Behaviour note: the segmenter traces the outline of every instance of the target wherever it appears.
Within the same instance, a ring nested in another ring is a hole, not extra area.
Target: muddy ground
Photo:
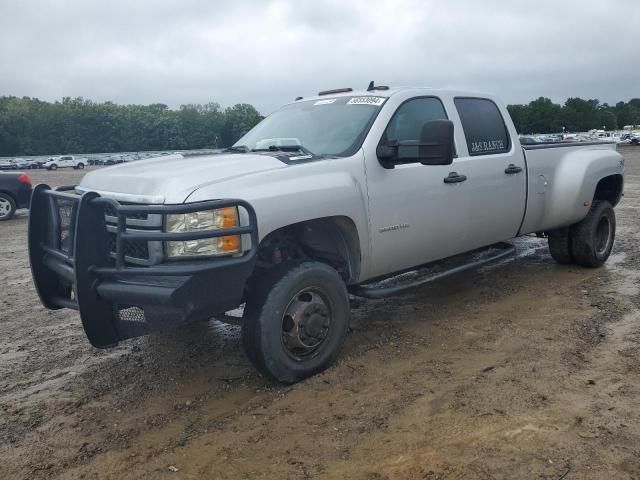
[[[31,283],[26,252],[27,213],[0,226],[0,477],[8,479],[78,478],[231,479],[404,479],[513,478],[569,479],[640,478],[640,148],[620,148],[627,160],[626,195],[617,212],[619,227],[614,253],[605,267],[593,270],[554,264],[543,240],[530,237],[518,241],[519,257],[515,261],[449,279],[386,301],[354,301],[351,331],[337,364],[322,374],[293,386],[279,386],[256,374],[241,349],[238,327],[215,322],[194,325],[179,332],[136,339],[109,350],[94,350],[85,339],[77,313],[66,310],[51,312],[41,307]],[[59,185],[78,182],[82,171],[33,172],[34,181]]]

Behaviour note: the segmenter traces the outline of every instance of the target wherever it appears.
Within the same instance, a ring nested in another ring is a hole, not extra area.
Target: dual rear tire
[[[549,232],[548,239],[550,252],[555,261],[561,264],[576,264],[586,267],[596,268],[604,264],[610,255],[615,239],[616,219],[613,207],[608,201],[594,201],[586,217],[578,223],[572,226],[562,228]]]

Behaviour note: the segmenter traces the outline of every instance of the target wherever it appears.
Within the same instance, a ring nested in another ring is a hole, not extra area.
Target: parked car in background
[[[104,163],[106,165],[113,165],[117,164],[124,163],[124,160],[122,156],[116,155],[114,155],[107,158]]]
[[[574,133],[568,133],[563,135],[563,142],[577,142],[592,141],[592,139],[583,135],[578,134]]]
[[[30,169],[42,169],[45,162],[43,159],[33,159],[31,160],[27,160],[28,166],[25,168]]]
[[[638,146],[639,144],[640,146],[640,134],[630,135],[630,144]]]
[[[66,168],[83,169],[87,163],[87,158],[77,158],[73,156],[67,155],[68,156],[52,157],[43,165],[45,169],[51,170],[55,170],[59,168]]]
[[[21,170],[28,169],[30,164],[31,163],[27,160],[22,158],[15,158],[11,161],[15,164],[17,170],[18,169]]]
[[[4,160],[0,160],[0,170],[17,170],[17,166],[12,160],[6,159]]]
[[[531,145],[540,143],[533,137],[529,136],[520,136],[520,141],[521,145]]]
[[[13,217],[17,209],[29,207],[32,190],[31,180],[24,172],[0,172],[0,221],[6,221]]]

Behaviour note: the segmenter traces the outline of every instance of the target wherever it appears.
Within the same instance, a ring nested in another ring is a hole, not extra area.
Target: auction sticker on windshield
[[[354,97],[350,99],[347,103],[349,105],[366,105],[379,106],[383,104],[386,98],[382,97],[378,97],[366,96],[364,97]]]

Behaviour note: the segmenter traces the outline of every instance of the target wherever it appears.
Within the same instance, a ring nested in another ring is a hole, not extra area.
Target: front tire
[[[0,221],[5,221],[10,219],[14,216],[16,209],[16,204],[12,197],[3,193],[0,193]]]
[[[574,225],[571,229],[571,247],[575,263],[583,266],[592,268],[601,266],[608,258],[612,250],[615,238],[616,222],[615,213],[611,204],[607,201],[594,201],[588,214],[582,221]]]
[[[47,169],[52,170],[57,170],[58,168],[59,167],[55,164],[52,165]]]
[[[247,301],[242,327],[242,341],[247,356],[258,370],[279,382],[293,383],[322,371],[332,364],[341,349],[349,326],[350,306],[346,286],[337,271],[324,263],[310,262],[285,262],[266,272],[253,286],[253,292]]]

